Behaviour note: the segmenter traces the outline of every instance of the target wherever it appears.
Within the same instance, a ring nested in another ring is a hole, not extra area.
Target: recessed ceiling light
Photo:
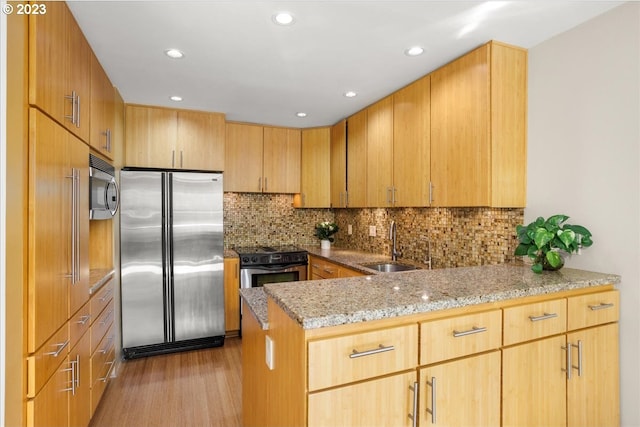
[[[356,92],[352,91],[348,91],[344,93],[344,96],[350,98],[354,97],[358,94]]]
[[[165,49],[165,54],[169,57],[173,59],[180,59],[184,57],[184,53],[181,51],[177,49],[167,49],[166,51]]]
[[[172,101],[179,102],[183,100],[184,99],[180,96],[171,96],[170,98]]]
[[[416,56],[420,55],[424,52],[424,48],[423,48],[419,46],[414,46],[409,48],[404,51],[405,55],[410,56]]]
[[[287,12],[280,12],[276,14],[272,16],[272,18],[275,23],[281,25],[289,25],[293,24],[294,20],[293,16],[291,13]]]
[[[297,112],[296,115],[297,117],[302,118],[306,117],[307,115],[307,113],[303,112]]]

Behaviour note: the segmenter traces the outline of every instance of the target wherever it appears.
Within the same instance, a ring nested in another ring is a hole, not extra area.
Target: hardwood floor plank
[[[112,379],[90,423],[90,427],[138,427],[211,426],[230,427],[241,426],[241,386],[241,338],[227,338],[223,347],[170,354],[130,360],[122,362],[118,377]]]

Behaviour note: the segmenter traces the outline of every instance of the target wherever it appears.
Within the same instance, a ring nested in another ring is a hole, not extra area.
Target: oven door
[[[300,265],[289,265],[285,266],[281,265],[269,266],[253,266],[240,269],[240,288],[246,288],[261,287],[267,283],[273,283],[297,281],[303,281],[307,279],[307,264]]]

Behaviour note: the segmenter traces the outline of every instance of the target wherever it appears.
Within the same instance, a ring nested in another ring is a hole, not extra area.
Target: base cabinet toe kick
[[[619,292],[612,284],[481,305],[317,329],[304,329],[272,299],[268,298],[269,331],[260,330],[261,339],[253,340],[243,337],[243,353],[257,355],[245,358],[244,363],[262,366],[260,378],[251,378],[251,385],[261,384],[263,391],[252,396],[266,396],[269,403],[258,421],[245,420],[245,425],[294,426],[429,426],[545,426],[596,427],[620,425],[619,396],[618,340]],[[270,355],[266,356],[264,336],[268,338]],[[264,364],[268,356],[272,370]]]

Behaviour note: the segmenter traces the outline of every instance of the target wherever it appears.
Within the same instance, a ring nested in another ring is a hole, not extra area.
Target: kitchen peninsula
[[[536,276],[527,265],[494,265],[434,270],[420,270],[335,279],[265,285],[264,289],[242,289],[244,310],[243,323],[243,398],[245,425],[315,426],[344,425],[426,425],[437,422],[446,425],[549,425],[588,426],[619,425],[618,321],[620,276],[566,268]]]

